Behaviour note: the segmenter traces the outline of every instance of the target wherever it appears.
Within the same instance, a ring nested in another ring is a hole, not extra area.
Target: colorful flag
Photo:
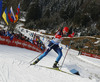
[[[18,15],[20,12],[20,2],[18,5],[17,11],[15,16],[16,20],[14,22],[15,24],[18,20]]]
[[[7,8],[6,8],[2,15],[3,18],[7,25],[8,25],[8,19],[7,12]]]
[[[1,18],[2,10],[2,0],[0,0],[0,16]]]
[[[15,14],[19,14],[20,12],[20,3],[18,4],[17,13]]]
[[[16,20],[14,22],[15,24],[18,20],[18,14],[15,15]]]
[[[11,22],[15,22],[13,21],[16,20],[12,7],[11,7],[8,14],[8,17]]]

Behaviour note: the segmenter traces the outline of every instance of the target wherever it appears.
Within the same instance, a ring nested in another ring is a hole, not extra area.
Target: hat
[[[64,27],[63,30],[64,31],[68,32],[69,30],[69,28],[68,27]]]

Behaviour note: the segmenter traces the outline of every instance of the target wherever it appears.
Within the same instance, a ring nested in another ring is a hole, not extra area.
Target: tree
[[[98,30],[99,29],[100,31],[100,18],[99,21],[98,21],[96,26]]]
[[[26,16],[26,23],[27,23],[31,21],[35,21],[41,18],[42,15],[41,8],[39,5],[38,1],[37,1],[33,3],[28,11],[27,15]]]
[[[90,14],[93,21],[97,21],[100,17],[99,18],[100,12],[100,5],[97,5],[96,2],[91,2],[91,4],[89,4],[85,10],[85,12],[91,13]]]
[[[50,16],[50,10],[48,8],[44,15],[45,17],[49,18]]]
[[[61,18],[65,19],[64,20],[68,19],[68,13],[63,9],[61,9],[59,13]]]
[[[22,9],[23,11],[27,11],[28,8],[31,2],[31,0],[23,0],[22,3]]]
[[[81,18],[82,27],[83,26],[85,26],[86,27],[90,20],[90,17],[87,15],[83,15]]]
[[[74,17],[73,22],[77,25],[81,24],[80,23],[81,17],[81,12],[77,12],[77,13]]]

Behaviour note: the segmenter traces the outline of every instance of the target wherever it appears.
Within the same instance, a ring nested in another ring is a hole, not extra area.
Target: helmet
[[[68,34],[69,28],[68,27],[64,27],[63,31],[66,31]]]

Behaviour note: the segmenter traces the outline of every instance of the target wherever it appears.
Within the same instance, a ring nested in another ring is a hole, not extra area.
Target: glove
[[[68,35],[68,37],[73,38],[75,34],[74,31],[73,33]]]

